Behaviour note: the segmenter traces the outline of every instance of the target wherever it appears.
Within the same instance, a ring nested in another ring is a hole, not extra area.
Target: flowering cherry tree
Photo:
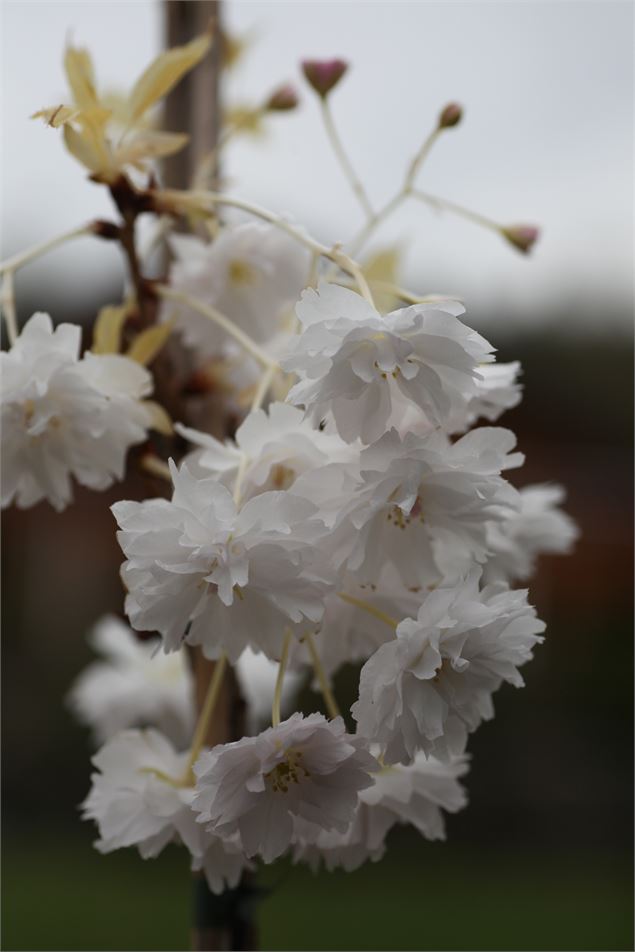
[[[90,640],[99,657],[73,684],[68,701],[99,747],[82,815],[96,824],[98,851],[135,847],[143,858],[157,857],[168,843],[180,843],[214,894],[233,889],[257,867],[287,854],[296,863],[353,870],[384,855],[386,834],[396,824],[412,824],[427,840],[444,838],[444,814],[464,808],[469,735],[494,714],[494,695],[504,682],[522,687],[521,670],[543,638],[544,627],[522,588],[542,552],[568,552],[577,529],[559,507],[564,492],[548,484],[514,489],[506,474],[524,463],[513,433],[496,422],[521,400],[520,364],[496,362],[495,348],[465,321],[462,301],[415,293],[398,284],[395,257],[366,254],[367,242],[404,201],[425,202],[477,220],[524,254],[538,237],[531,226],[503,226],[419,190],[419,172],[432,145],[462,120],[458,104],[446,105],[390,201],[377,208],[350,163],[331,112],[331,96],[348,71],[344,60],[304,62],[303,76],[317,98],[327,134],[365,217],[354,237],[322,244],[301,224],[213,187],[216,154],[205,157],[189,189],[165,188],[157,161],[184,148],[186,137],[158,127],[154,110],[161,99],[225,37],[204,35],[158,56],[116,108],[99,90],[88,51],[69,46],[64,55],[70,98],[37,112],[94,181],[110,191],[119,219],[93,221],[2,263],[3,305],[9,348],[2,353],[2,504],[26,508],[44,499],[59,511],[72,504],[74,483],[101,491],[138,466],[154,478],[155,495],[112,505],[121,550],[125,616],[96,619]],[[48,249],[86,233],[121,246],[130,273],[124,300],[102,309],[94,322],[91,347],[82,353],[80,328],[38,312],[18,330],[13,289],[14,272]],[[209,748],[206,739],[230,665],[249,707],[245,737]],[[229,111],[219,144],[299,105],[295,90],[284,84],[255,107]],[[336,670],[350,662],[361,665],[357,700],[343,718],[332,685]],[[214,663],[204,702],[197,713],[190,659],[193,649]],[[308,678],[323,697],[322,712],[297,711],[298,689]],[[140,249],[137,224],[143,214],[157,226],[148,248]],[[192,393],[198,405],[213,396],[214,419],[194,418]],[[150,279],[161,244],[167,267]]]

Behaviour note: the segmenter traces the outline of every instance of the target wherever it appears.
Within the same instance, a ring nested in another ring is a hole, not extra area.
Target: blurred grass
[[[582,851],[562,857],[562,853],[465,849],[443,844],[422,844],[417,836],[400,832],[384,860],[352,874],[318,874],[283,862],[261,872],[261,882],[273,888],[260,907],[261,949],[442,950],[611,950],[633,949],[632,874],[628,859]],[[173,847],[157,860],[145,862],[129,850],[101,858],[90,846],[88,838],[15,836],[5,830],[3,846],[3,950],[187,949],[189,944],[190,893],[185,854]]]

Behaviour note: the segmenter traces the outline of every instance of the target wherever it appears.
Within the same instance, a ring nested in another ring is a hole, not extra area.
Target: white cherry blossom
[[[580,533],[574,521],[559,508],[565,497],[562,486],[537,484],[525,487],[519,491],[520,507],[502,522],[492,523],[488,528],[488,541],[492,555],[486,564],[485,573],[486,580],[527,580],[533,573],[538,556],[542,554],[568,554]]]
[[[382,436],[391,415],[393,395],[397,392],[418,407],[432,424],[440,424],[450,417],[455,404],[461,405],[478,391],[479,365],[493,360],[492,347],[485,339],[457,319],[464,309],[456,302],[417,304],[382,316],[358,294],[346,288],[322,283],[317,291],[307,288],[295,310],[304,330],[282,362],[283,369],[298,374],[299,380],[289,393],[287,401],[303,407],[315,424],[331,415],[342,438],[349,443],[360,437],[363,443],[370,443]]]
[[[250,413],[236,431],[235,440],[220,441],[208,434],[177,424],[177,431],[198,448],[186,456],[185,461],[192,472],[202,476],[213,475],[229,489],[233,486],[239,467],[245,466],[242,484],[242,497],[247,499],[264,491],[288,489],[299,475],[334,460],[354,458],[355,450],[339,438],[336,433],[324,432],[314,428],[305,418],[301,410],[284,403],[273,402],[266,411],[261,409]]]
[[[218,893],[228,886],[235,886],[247,864],[237,837],[221,839],[200,827],[192,809],[194,787],[178,785],[187,767],[189,753],[176,753],[165,737],[155,730],[127,730],[115,736],[94,756],[93,763],[97,770],[92,777],[92,787],[82,806],[82,817],[96,821],[100,836],[95,845],[104,854],[123,847],[135,846],[144,859],[156,857],[169,842],[182,842],[191,854],[193,869],[204,869],[211,891]]]
[[[446,764],[419,751],[411,764],[384,767],[374,775],[375,785],[360,792],[359,803],[354,820],[344,834],[320,830],[317,835],[311,825],[296,820],[293,862],[306,862],[316,871],[321,861],[328,870],[341,867],[350,872],[368,860],[377,861],[384,855],[386,835],[395,824],[412,824],[426,840],[445,840],[445,824],[443,811],[455,813],[467,805],[467,795],[459,780],[468,770],[467,757],[456,757]]]
[[[251,221],[224,227],[213,241],[207,243],[193,236],[175,235],[169,240],[174,259],[170,271],[170,286],[215,307],[261,344],[269,341],[288,325],[292,309],[307,281],[310,262],[309,252],[299,243],[279,229],[269,224]],[[163,317],[175,317],[185,342],[200,355],[212,355],[224,349],[227,338],[220,329],[198,312],[186,307],[166,305],[162,310]]]
[[[29,319],[10,351],[0,353],[2,450],[2,506],[15,502],[20,507],[29,507],[45,498],[59,511],[72,501],[72,477],[81,485],[100,490],[123,478],[126,454],[131,445],[144,441],[153,418],[142,401],[152,390],[151,377],[147,370],[125,356],[87,354],[80,360],[81,327],[63,323],[54,330],[51,318],[45,313],[36,313]]]
[[[352,708],[360,734],[381,745],[387,763],[409,763],[419,749],[445,760],[464,751],[468,732],[474,731],[482,721],[493,716],[492,694],[506,681],[519,688],[524,683],[518,668],[532,657],[532,648],[543,640],[540,636],[545,627],[527,601],[527,591],[512,591],[502,583],[491,585],[479,591],[479,571],[474,571],[468,578],[453,586],[437,589],[426,595],[416,618],[407,618],[398,625],[395,638],[381,646],[367,662],[361,672],[359,699]]]
[[[508,430],[482,426],[453,443],[440,431],[423,436],[409,434],[403,438],[393,429],[374,444],[362,450],[357,462],[328,464],[300,477],[293,485],[292,492],[314,502],[330,532],[320,543],[335,567],[347,566],[361,584],[376,585],[384,566],[394,565],[404,587],[416,589],[438,584],[446,576],[455,577],[468,571],[475,562],[485,562],[489,554],[488,527],[512,514],[519,506],[518,493],[502,476],[502,471],[522,464],[523,454],[513,452],[516,437]]]
[[[122,530],[117,534],[127,560],[122,567],[122,577],[127,587],[126,611],[134,629],[158,631],[163,636],[165,651],[179,649],[186,635],[190,644],[200,644],[207,657],[216,658],[224,651],[233,662],[248,645],[276,659],[280,654],[285,628],[306,618],[315,623],[321,616],[330,573],[319,561],[320,552],[313,543],[324,527],[315,517],[315,505],[284,492],[264,492],[237,509],[229,491],[213,478],[196,479],[184,464],[179,470],[171,463],[174,491],[172,500],[154,499],[141,502],[118,502],[111,508]]]
[[[121,730],[136,726],[151,726],[159,728],[178,748],[184,748],[190,742],[195,722],[193,681],[185,653],[165,654],[157,650],[157,638],[142,640],[124,623],[114,616],[108,614],[99,620],[89,634],[89,643],[101,659],[93,662],[78,676],[69,693],[68,700],[78,719],[91,728],[98,743],[102,744]]]
[[[359,791],[372,784],[371,773],[377,769],[377,762],[364,747],[362,738],[347,734],[341,717],[329,722],[320,713],[305,717],[297,713],[288,719],[254,737],[219,746],[202,754],[195,766],[197,790],[193,808],[200,813],[199,819],[210,831],[222,836],[239,833],[246,856],[260,855],[266,863],[273,861],[291,845],[294,832],[294,818],[298,817],[314,825],[316,829],[345,831],[353,818],[358,801]]]

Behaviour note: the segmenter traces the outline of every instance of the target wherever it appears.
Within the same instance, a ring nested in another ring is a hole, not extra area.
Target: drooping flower
[[[463,752],[468,734],[493,715],[492,695],[505,680],[518,688],[524,684],[518,668],[532,657],[532,648],[543,640],[540,636],[545,627],[528,604],[526,591],[512,591],[502,583],[491,585],[479,591],[479,570],[456,585],[435,590],[426,595],[416,619],[407,618],[398,625],[394,639],[381,646],[363,667],[360,677],[359,699],[352,708],[360,734],[381,745],[387,763],[409,763],[419,749],[443,760]]]
[[[350,519],[360,532],[349,565],[364,582],[375,582],[384,563],[391,562],[396,566],[405,586],[412,588],[438,583],[443,577],[466,573],[474,562],[484,562],[489,551],[487,537],[488,526],[515,510],[518,504],[518,493],[501,475],[504,470],[518,466],[524,461],[522,454],[512,452],[516,442],[514,434],[502,428],[479,427],[452,444],[440,431],[421,438],[409,433],[403,440],[392,430],[360,455],[362,490]]]
[[[287,328],[292,309],[307,281],[310,259],[309,252],[289,235],[268,223],[250,222],[224,227],[214,242],[206,243],[193,236],[174,236],[169,241],[175,258],[170,271],[170,283],[172,287],[216,308],[228,317],[260,344],[268,343]],[[218,327],[198,312],[186,307],[164,306],[163,312],[166,317],[174,317],[186,343],[200,355],[209,356],[222,351],[227,337]]]
[[[488,541],[492,554],[485,566],[485,576],[488,581],[501,580],[526,580],[533,574],[538,556],[542,554],[567,554],[580,534],[575,522],[559,508],[565,497],[564,489],[560,486],[536,484],[520,489],[520,507],[503,522],[492,523],[488,528]]]
[[[19,507],[28,507],[46,498],[59,512],[72,500],[71,476],[84,486],[100,490],[123,478],[126,454],[130,446],[143,441],[152,422],[152,414],[142,401],[152,390],[151,376],[143,367],[125,356],[86,354],[79,359],[81,328],[75,325],[61,324],[55,330],[47,313],[33,314],[10,351],[0,353],[2,428],[2,505],[15,501]]]
[[[189,752],[177,753],[164,736],[154,730],[127,730],[113,737],[92,759],[98,772],[93,774],[91,791],[82,805],[82,817],[96,821],[100,837],[95,846],[103,854],[124,847],[135,846],[144,859],[156,857],[169,842],[182,842],[192,855],[192,868],[204,870],[211,890],[216,893],[236,885],[244,869],[249,866],[236,837],[221,838],[203,829],[197,822],[191,805],[194,794],[193,787],[178,785],[188,765]]]
[[[264,491],[284,490],[290,487],[298,476],[319,466],[338,459],[353,458],[354,450],[334,433],[329,433],[313,428],[299,409],[280,402],[273,402],[266,411],[260,409],[249,414],[237,430],[235,440],[228,440],[222,443],[209,434],[176,424],[177,431],[197,447],[185,459],[189,469],[202,476],[213,475],[229,489],[233,486],[239,468],[243,466],[242,495],[245,500]]]
[[[186,634],[188,643],[201,645],[206,656],[217,659],[223,650],[233,662],[248,645],[279,659],[285,628],[306,618],[315,623],[321,617],[323,596],[328,587],[329,573],[313,543],[324,527],[315,517],[315,505],[284,492],[266,492],[252,499],[238,510],[228,490],[213,478],[195,479],[184,464],[179,470],[171,463],[174,492],[172,500],[153,499],[142,502],[118,502],[112,508],[121,530],[117,535],[127,560],[122,567],[122,576],[127,587],[126,611],[133,627],[139,630],[156,630],[163,636],[165,651],[178,650]]]
[[[320,713],[305,717],[297,713],[288,719],[256,736],[216,747],[202,754],[195,766],[197,790],[193,806],[200,813],[199,820],[208,830],[224,837],[238,832],[247,857],[259,855],[267,862],[273,861],[291,845],[294,831],[294,818],[302,818],[320,829],[345,831],[353,818],[358,801],[359,792],[373,783],[371,776],[378,763],[367,751],[361,738],[347,734],[341,717],[329,722]]]
[[[351,442],[359,438],[366,444],[381,438],[391,417],[393,396],[397,391],[416,405],[434,426],[450,418],[455,405],[461,406],[477,392],[481,364],[493,361],[492,347],[485,339],[457,319],[464,309],[455,302],[417,304],[382,316],[358,294],[348,289],[323,283],[317,292],[307,288],[295,310],[304,329],[281,362],[284,370],[298,374],[299,380],[289,393],[288,402],[303,406],[315,425],[331,415],[343,440]]]
[[[316,871],[321,861],[328,870],[341,867],[350,873],[368,860],[377,861],[384,855],[386,835],[395,824],[412,824],[425,839],[434,840],[445,839],[445,824],[443,811],[455,813],[467,805],[467,795],[459,780],[469,769],[466,757],[458,757],[445,764],[418,751],[411,764],[384,767],[375,774],[375,784],[359,793],[359,804],[353,822],[344,833],[320,831],[316,834],[310,824],[296,821],[293,862],[306,862]]]
[[[193,681],[184,652],[167,655],[157,651],[157,639],[141,640],[129,627],[114,616],[103,616],[88,635],[91,646],[103,659],[91,663],[76,680],[69,694],[69,703],[81,722],[91,727],[98,743],[103,744],[121,730],[137,726],[156,726],[179,748],[185,747],[191,739],[195,721]]]
[[[292,493],[313,501],[330,532],[319,543],[335,567],[345,566],[360,584],[377,585],[385,565],[395,565],[404,587],[414,589],[438,584],[444,578],[466,573],[475,561],[483,563],[489,555],[488,526],[501,520],[518,508],[518,493],[501,475],[504,470],[522,464],[523,454],[512,452],[516,439],[509,430],[482,426],[453,443],[440,431],[421,436],[410,434],[403,438],[393,429],[361,452],[357,461],[328,464],[300,476],[290,489]]]

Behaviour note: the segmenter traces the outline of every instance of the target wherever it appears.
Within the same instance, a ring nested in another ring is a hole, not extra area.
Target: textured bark
[[[166,101],[165,128],[171,131],[186,132],[191,138],[186,148],[165,162],[164,178],[171,187],[188,188],[199,162],[215,148],[220,125],[219,95],[221,50],[220,21],[221,8],[219,0],[164,0],[165,44],[170,47],[183,44],[212,27],[216,38],[211,51],[200,64],[177,85]],[[252,908],[256,892],[250,877],[245,877],[236,889],[227,891],[222,897],[214,897],[209,891],[203,875],[194,874],[194,912],[192,928],[192,947],[196,950],[252,950],[258,948]],[[244,732],[244,703],[232,670],[228,669],[205,742],[211,746],[241,738]],[[189,651],[195,678],[197,709],[202,705],[215,664],[204,658],[199,648]],[[226,435],[227,422],[221,406],[208,405],[210,412],[205,421],[197,420],[196,425],[222,437]]]

